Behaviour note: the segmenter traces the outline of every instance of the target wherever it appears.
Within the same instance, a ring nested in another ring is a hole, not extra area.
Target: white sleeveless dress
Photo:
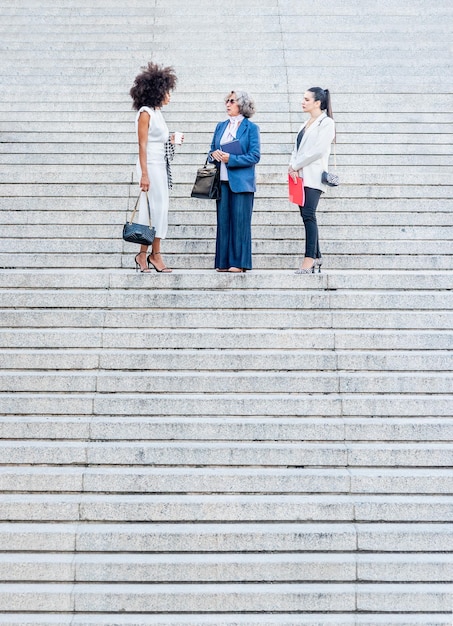
[[[156,238],[166,238],[168,223],[169,194],[165,154],[165,144],[169,137],[169,131],[161,111],[144,106],[138,111],[135,124],[138,136],[138,120],[142,111],[146,111],[150,115],[150,119],[148,135],[147,154],[148,173],[150,181],[150,189],[148,193],[151,210],[151,221],[156,231]],[[141,224],[149,225],[148,211],[145,194],[141,194],[138,221]],[[137,165],[137,173],[140,180],[141,170],[139,159]]]

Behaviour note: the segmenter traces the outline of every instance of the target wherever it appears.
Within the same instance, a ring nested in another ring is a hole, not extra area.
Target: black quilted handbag
[[[322,174],[322,183],[323,183],[331,187],[334,187],[339,185],[339,178],[337,174],[331,173],[324,171]]]
[[[146,195],[149,218],[149,226],[133,222],[140,198],[142,192],[140,192],[131,215],[130,220],[125,223],[123,229],[123,239],[129,242],[144,245],[151,245],[155,237],[155,230],[151,223],[151,214],[148,193],[143,191]]]
[[[191,193],[191,197],[202,199],[218,199],[220,196],[220,169],[215,165],[207,165],[207,158],[205,164],[200,168],[197,171],[196,179]]]

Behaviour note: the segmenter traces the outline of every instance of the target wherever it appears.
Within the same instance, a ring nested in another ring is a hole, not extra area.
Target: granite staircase
[[[453,104],[450,59],[445,53],[453,9],[448,3],[276,0],[213,2],[152,1],[25,0],[1,7],[0,136],[0,626],[451,626],[453,621],[453,488],[451,201],[451,128]],[[173,275],[135,274],[132,247],[121,240],[122,223],[137,191],[135,173],[136,143],[128,90],[139,68],[150,59],[175,66],[180,84],[164,114],[172,130],[183,130],[187,139],[175,159],[169,237],[162,245]],[[213,273],[215,206],[189,197],[196,169],[203,161],[215,123],[224,117],[223,95],[237,87],[255,96],[263,141],[253,227],[254,271],[241,276]],[[321,199],[319,218],[326,270],[313,276],[294,276],[303,248],[303,230],[298,212],[286,200],[286,166],[292,141],[302,118],[299,101],[305,88],[318,84],[331,89],[337,126],[337,155],[342,185]]]

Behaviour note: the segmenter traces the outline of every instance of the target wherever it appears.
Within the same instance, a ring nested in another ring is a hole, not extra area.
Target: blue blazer
[[[236,138],[240,142],[242,149],[242,154],[238,155],[231,154],[227,164],[229,183],[232,191],[236,193],[247,192],[255,192],[256,188],[255,165],[260,161],[260,140],[259,127],[247,118],[244,118],[238,128]],[[211,145],[210,153],[216,150],[221,149],[220,142],[225,130],[229,123],[229,119],[216,125]],[[209,161],[214,161],[209,154]],[[217,166],[220,167],[220,163],[216,162]]]

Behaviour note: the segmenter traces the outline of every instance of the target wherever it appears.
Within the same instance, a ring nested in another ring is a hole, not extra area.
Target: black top
[[[296,148],[299,149],[300,144],[304,135],[305,129],[306,128],[302,128],[297,137],[296,144]]]

